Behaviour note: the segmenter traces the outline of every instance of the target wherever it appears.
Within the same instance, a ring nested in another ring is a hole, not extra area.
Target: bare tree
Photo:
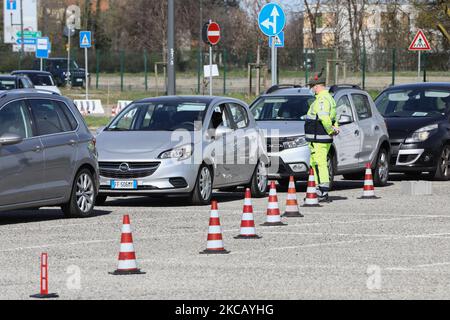
[[[304,0],[304,5],[307,17],[308,22],[309,22],[311,37],[312,45],[314,49],[318,49],[320,45],[318,40],[317,33],[318,26],[319,20],[319,14],[320,16],[319,10],[321,6],[321,0]]]
[[[366,39],[366,35],[365,31],[367,26],[365,22],[366,14],[366,8],[369,0],[343,0],[346,6],[350,37],[352,52],[353,61],[355,61],[355,67],[360,65],[361,51],[364,47],[365,50]]]

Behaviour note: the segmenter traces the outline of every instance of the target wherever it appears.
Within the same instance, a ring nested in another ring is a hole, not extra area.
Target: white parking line
[[[407,267],[395,267],[385,268],[382,270],[395,271],[417,271],[417,269],[428,268],[433,267],[446,266],[450,265],[450,262],[441,262],[443,263],[426,264],[418,265]]]

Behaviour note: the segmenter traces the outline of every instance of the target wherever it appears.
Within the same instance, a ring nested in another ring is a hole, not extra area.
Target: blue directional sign
[[[259,19],[258,20],[261,31],[266,35],[270,37],[274,36],[280,33],[284,28],[286,24],[286,17],[284,12],[281,7],[277,4],[273,3],[269,3],[263,7],[259,15]]]
[[[6,0],[6,6],[7,10],[17,10],[17,0]]]
[[[285,34],[284,32],[280,32],[279,34],[273,37],[269,37],[269,47],[272,47],[272,42],[274,38],[275,40],[275,47],[278,48],[284,48],[285,46]]]
[[[24,44],[27,45],[36,45],[37,43],[37,38],[24,38]],[[16,41],[17,44],[20,45],[22,44],[22,39],[20,38],[19,37]]]
[[[80,31],[80,48],[91,48],[92,46],[92,35],[90,31]]]
[[[36,51],[36,58],[41,59],[48,59],[49,57],[50,45],[49,38],[45,37],[41,38],[37,38]]]

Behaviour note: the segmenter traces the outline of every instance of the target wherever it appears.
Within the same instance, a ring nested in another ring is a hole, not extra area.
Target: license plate
[[[77,82],[83,82],[83,79],[76,79]]]
[[[137,181],[117,181],[113,180],[112,182],[111,180],[111,189],[122,189],[133,190],[137,189]]]

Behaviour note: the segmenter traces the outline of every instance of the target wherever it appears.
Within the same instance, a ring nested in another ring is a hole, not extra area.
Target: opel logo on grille
[[[130,171],[130,167],[128,163],[123,163],[119,166],[119,170],[123,172],[127,172]]]

